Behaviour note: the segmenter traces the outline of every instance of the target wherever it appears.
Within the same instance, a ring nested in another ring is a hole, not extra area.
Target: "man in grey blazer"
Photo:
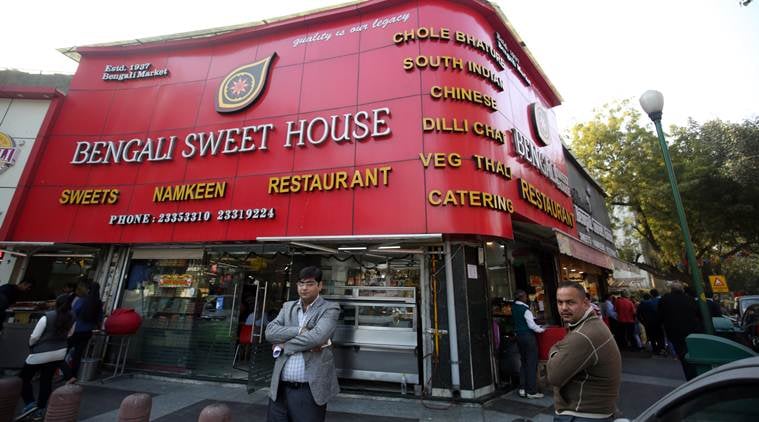
[[[319,294],[322,287],[322,272],[318,267],[313,266],[302,269],[297,283],[299,300],[286,302],[277,317],[266,326],[265,338],[273,344],[273,352],[276,359],[272,376],[270,398],[266,420],[270,422],[306,421],[324,421],[327,402],[338,394],[339,390],[331,344],[331,338],[335,330],[340,311],[339,305],[325,300]]]

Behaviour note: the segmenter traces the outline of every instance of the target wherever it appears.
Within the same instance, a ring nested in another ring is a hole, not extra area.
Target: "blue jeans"
[[[554,415],[553,422],[611,422],[615,419],[613,416],[601,419],[580,417],[576,416],[566,415]]]

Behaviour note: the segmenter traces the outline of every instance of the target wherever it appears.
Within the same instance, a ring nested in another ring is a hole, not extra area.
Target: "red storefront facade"
[[[448,288],[471,279],[483,280],[483,305],[487,308],[487,266],[482,257],[485,241],[508,242],[514,239],[514,222],[577,235],[562,146],[551,108],[561,103],[558,94],[496,7],[485,1],[424,0],[420,1],[369,1],[243,28],[210,31],[202,36],[172,36],[153,41],[77,48],[69,52],[80,63],[66,98],[33,152],[34,165],[27,168],[1,232],[7,243],[79,244],[128,250],[150,247],[195,248],[273,243],[297,249],[298,242],[337,253],[341,243],[365,243],[378,254],[380,246],[397,241],[424,257],[444,242],[449,259],[451,242],[473,249],[471,258],[463,251],[460,265],[468,271],[448,276]],[[471,391],[472,397],[481,395],[496,382],[492,377],[460,388],[453,379],[432,388]],[[421,258],[417,295],[428,297],[429,258]],[[420,325],[428,327],[429,298],[418,299]],[[125,253],[114,270],[126,277],[130,251]],[[461,354],[474,347],[473,337],[459,346]],[[429,376],[421,364],[416,384]],[[122,297],[116,280],[112,300]]]

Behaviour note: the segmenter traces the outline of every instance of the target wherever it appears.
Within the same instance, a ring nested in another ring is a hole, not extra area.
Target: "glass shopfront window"
[[[560,257],[561,280],[574,281],[580,283],[586,290],[590,294],[592,302],[598,303],[603,295],[604,286],[609,272],[599,267],[576,259],[562,254]]]
[[[256,338],[281,305],[287,282],[289,258],[286,254],[257,255],[255,250],[238,250],[208,249],[199,258],[157,259],[133,259],[130,264],[121,306],[135,309],[143,318],[142,326],[132,342],[129,363],[134,368],[199,377],[224,378],[245,378],[248,374],[233,369],[233,361],[240,331],[246,323],[253,326],[252,332]]]
[[[27,291],[20,293],[15,303],[11,305],[1,317],[5,317],[2,334],[0,338],[0,368],[21,368],[29,351],[29,338],[37,322],[46,312],[55,308],[55,300],[58,295],[75,293],[80,283],[92,279],[98,264],[98,250],[90,249],[82,249],[74,251],[50,250],[26,258],[28,262],[21,281],[32,281],[32,287]]]
[[[96,253],[90,255],[72,256],[31,256],[22,281],[32,281],[32,286],[30,290],[21,294],[15,304],[9,308],[9,312],[12,316],[11,320],[16,323],[27,324],[35,324],[45,312],[54,308],[55,300],[58,295],[76,292],[78,283],[92,279],[97,265]]]

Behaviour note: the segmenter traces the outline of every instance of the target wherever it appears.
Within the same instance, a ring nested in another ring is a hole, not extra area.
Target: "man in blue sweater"
[[[517,290],[515,296],[516,299],[512,306],[512,316],[517,337],[517,343],[520,355],[521,362],[520,373],[520,387],[518,392],[520,396],[532,399],[542,398],[543,394],[537,390],[537,374],[538,352],[536,333],[540,333],[545,330],[534,322],[534,317],[527,303],[528,299],[527,293],[522,290]]]

